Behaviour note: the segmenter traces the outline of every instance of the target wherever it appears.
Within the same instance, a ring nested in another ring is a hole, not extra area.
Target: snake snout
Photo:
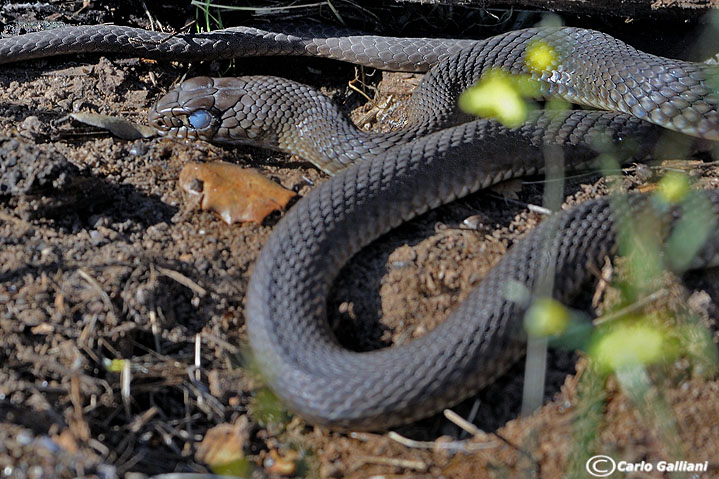
[[[184,140],[199,140],[212,141],[220,125],[213,95],[218,91],[213,86],[212,79],[205,77],[197,77],[183,83],[160,98],[150,110],[148,114],[148,119],[151,125],[162,135]]]
[[[183,140],[199,140],[211,141],[213,138],[218,126],[215,118],[209,111],[202,109],[193,110],[179,107],[163,110],[153,107],[148,114],[148,118],[152,127],[154,127],[161,136],[167,136]]]

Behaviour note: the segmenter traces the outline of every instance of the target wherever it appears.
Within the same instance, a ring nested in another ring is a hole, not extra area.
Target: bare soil
[[[198,448],[210,428],[234,424],[226,441],[242,450],[256,477],[273,476],[285,465],[287,474],[314,477],[587,477],[584,465],[586,451],[632,462],[668,460],[708,461],[712,472],[696,476],[649,472],[625,477],[716,477],[719,469],[719,385],[714,370],[683,358],[651,372],[650,399],[631,399],[614,379],[596,385],[585,359],[573,351],[550,350],[543,407],[522,418],[523,363],[489,388],[455,409],[487,434],[470,435],[440,416],[397,430],[402,436],[430,444],[403,444],[386,434],[343,434],[315,428],[298,419],[269,421],[260,381],[245,359],[243,300],[253,264],[279,215],[261,224],[225,225],[217,216],[189,207],[176,181],[186,162],[222,160],[252,166],[303,196],[327,177],[299,159],[244,147],[228,148],[201,143],[185,144],[161,138],[125,141],[70,120],[70,112],[98,112],[143,123],[151,103],[184,77],[226,71],[227,64],[189,65],[96,55],[5,65],[0,71],[0,469],[0,477],[141,477],[170,472],[208,472]],[[531,178],[478,194],[430,212],[369,246],[346,267],[330,301],[338,337],[351,348],[366,349],[407,341],[438,325],[515,241],[544,218],[526,206],[542,204],[542,178]],[[365,126],[380,129],[397,124],[403,100],[417,82],[416,75],[375,73],[374,85],[381,76],[376,108],[346,86],[357,74],[352,66],[302,59],[236,61],[231,74],[263,73],[289,76],[322,89]],[[51,4],[52,11],[2,9],[4,21],[55,20],[76,23],[114,22],[150,27],[141,9],[123,16],[111,1],[94,6],[79,13],[64,3]],[[666,170],[634,165],[609,181],[591,173],[566,181],[567,206],[606,193],[610,189],[637,190]],[[689,276],[686,287],[667,286],[672,304],[688,307],[716,339],[717,273]],[[702,189],[719,187],[717,166],[680,163]],[[152,13],[166,23],[182,26],[187,9],[160,8]],[[660,33],[650,30],[639,42],[650,46]]]

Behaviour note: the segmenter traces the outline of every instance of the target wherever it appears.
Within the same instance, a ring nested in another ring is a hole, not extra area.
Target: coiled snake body
[[[640,141],[633,158],[645,157],[665,127],[708,140],[719,140],[719,97],[710,84],[716,68],[648,55],[598,31],[570,28],[520,30],[479,41],[404,39],[345,34],[335,29],[289,27],[279,34],[244,27],[199,35],[179,35],[168,39],[160,34],[122,27],[98,26],[81,29],[62,29],[0,40],[0,62],[82,51],[112,51],[185,60],[271,54],[305,54],[325,56],[394,70],[422,70],[434,65],[410,101],[408,126],[390,134],[360,133],[325,97],[302,85],[273,77],[247,77],[236,79],[193,78],[161,98],[150,113],[150,120],[162,134],[230,143],[249,143],[299,154],[335,176],[296,204],[275,228],[256,265],[248,290],[246,317],[251,346],[273,390],[295,411],[311,421],[340,428],[384,428],[431,414],[472,394],[507,369],[523,352],[521,318],[528,305],[507,294],[508,286],[519,285],[531,292],[546,271],[555,271],[552,295],[561,301],[569,300],[590,276],[587,269],[615,249],[616,218],[630,217],[647,206],[647,198],[630,195],[619,209],[611,209],[608,200],[592,201],[548,219],[515,246],[446,321],[426,336],[401,346],[361,354],[340,347],[327,324],[326,300],[330,286],[343,264],[362,247],[399,224],[427,210],[507,178],[544,171],[546,146],[564,148],[567,169],[591,165],[598,140],[622,145],[629,137]],[[613,112],[573,111],[552,114],[536,113],[523,126],[511,129],[491,120],[469,120],[455,108],[459,94],[491,69],[529,75],[541,93]],[[557,54],[557,62],[536,72],[527,65],[526,51],[534,42],[543,42]],[[712,240],[692,265],[705,266],[716,259]],[[712,207],[719,210],[719,194],[709,193]]]

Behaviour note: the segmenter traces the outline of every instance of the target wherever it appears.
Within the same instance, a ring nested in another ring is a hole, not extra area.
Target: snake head
[[[282,112],[277,112],[278,107],[287,98],[286,91],[275,87],[275,80],[271,77],[249,77],[227,78],[196,77],[182,83],[159,99],[149,112],[148,117],[152,126],[162,135],[184,140],[194,140],[198,139],[218,143],[251,145],[277,149],[278,132],[293,121],[282,121]]]
[[[342,160],[327,159],[334,145],[343,138],[347,138],[356,128],[330,99],[314,89],[293,81],[270,76],[245,76],[233,78],[220,78],[198,77],[185,81],[158,100],[149,113],[149,121],[160,134],[187,141],[199,139],[220,144],[242,144],[295,154],[313,163],[327,172],[334,172],[344,164]],[[352,149],[352,159],[362,154]],[[360,139],[354,142],[354,149],[359,148]]]
[[[247,105],[253,105],[258,101],[256,85],[252,77],[238,78],[222,78],[196,77],[185,81],[162,97],[153,105],[148,114],[149,123],[162,135],[184,140],[202,140],[220,143],[233,143],[256,144],[250,139],[254,136],[250,130],[253,125],[247,124],[247,117],[254,112],[255,108],[249,106],[247,113],[241,108]],[[243,133],[250,138],[242,140]]]
[[[186,81],[160,98],[149,111],[148,118],[151,125],[162,135],[184,140],[199,140],[212,141],[221,124],[220,118],[222,113],[215,104],[215,97],[217,90],[214,84],[216,79],[206,77],[197,77]]]

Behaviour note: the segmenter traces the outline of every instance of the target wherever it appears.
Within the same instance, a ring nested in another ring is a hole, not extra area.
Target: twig
[[[669,292],[665,287],[623,308],[595,319],[593,323],[595,326],[619,319],[621,317],[638,311],[652,303],[667,296]]]
[[[152,406],[141,414],[135,417],[129,425],[129,430],[133,433],[139,433],[144,426],[156,415],[160,412],[156,406]]]
[[[391,430],[387,435],[389,438],[409,448],[433,450],[443,450],[467,452],[472,452],[497,447],[499,444],[495,442],[489,443],[482,443],[470,442],[465,440],[445,442],[429,441],[418,441],[407,438]]]
[[[226,475],[217,475],[209,473],[179,473],[166,473],[153,476],[150,476],[149,479],[238,479],[238,476],[234,475],[230,476]]]
[[[550,215],[554,213],[553,211],[547,208],[537,205],[531,204],[510,198],[505,197],[501,195],[492,193],[487,193],[487,196],[494,199],[522,206],[534,212],[545,215]]]
[[[131,380],[132,376],[131,371],[131,362],[128,360],[124,360],[120,378],[121,382],[121,396],[126,416],[129,418],[131,414],[130,406],[131,396]]]
[[[201,297],[205,296],[208,292],[206,290],[186,276],[182,274],[177,271],[162,267],[156,265],[155,267],[159,273],[165,276],[170,278],[188,288],[197,294]]]
[[[154,309],[149,312],[149,321],[151,326],[151,330],[155,344],[155,350],[160,354],[162,354],[162,350],[161,346],[162,346],[160,339],[161,339],[161,333],[156,311]]]
[[[384,100],[381,104],[376,102],[374,104],[370,110],[361,117],[356,122],[358,126],[363,127],[368,123],[376,118],[379,112],[386,110],[391,102],[394,98],[394,95],[390,94]]]
[[[428,466],[424,461],[395,458],[391,458],[378,456],[361,456],[357,459],[360,465],[368,463],[401,467],[408,469],[412,469],[423,472],[427,470]]]
[[[465,431],[472,435],[476,437],[482,436],[486,436],[486,433],[478,428],[473,424],[463,418],[459,415],[453,411],[449,409],[445,409],[443,413],[446,418]]]
[[[533,204],[528,204],[527,206],[528,210],[536,213],[548,216],[554,213],[552,210],[545,207]]]
[[[206,341],[212,341],[215,345],[219,346],[227,351],[232,354],[237,354],[240,350],[240,348],[234,345],[215,335],[208,333],[203,333],[203,336]]]
[[[437,444],[433,441],[419,441],[407,438],[393,431],[389,431],[387,435],[390,439],[395,441],[405,446],[410,448],[421,449],[433,449]]]
[[[369,87],[366,83],[358,78],[358,74],[356,74],[355,78],[349,81],[348,82],[348,87],[359,94],[364,97],[366,101],[371,102],[375,101],[367,95],[363,90],[355,85],[355,83],[359,82],[365,87]],[[364,76],[363,72],[361,76]]]
[[[155,30],[155,23],[154,19],[147,6],[144,0],[141,3],[147,17],[150,23],[150,30]]]
[[[114,306],[111,301],[109,295],[104,291],[99,283],[83,269],[79,268],[77,271],[80,276],[84,279],[97,291],[106,307],[108,310],[108,314],[109,318],[114,324],[118,324],[118,320],[114,310]]]

